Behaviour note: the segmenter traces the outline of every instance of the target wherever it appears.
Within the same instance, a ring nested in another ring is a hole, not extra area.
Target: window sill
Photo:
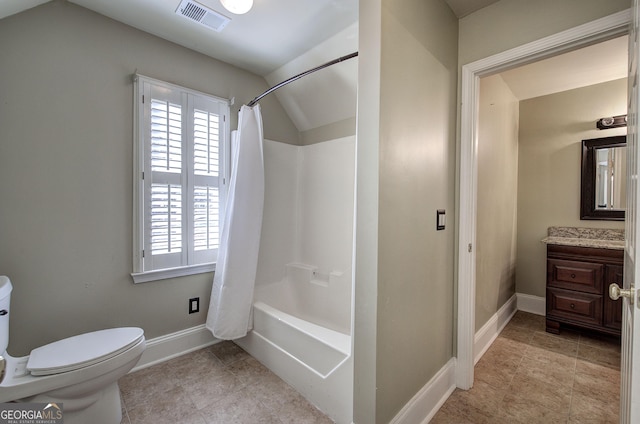
[[[208,264],[203,264],[180,267],[149,271],[137,273],[132,273],[131,275],[135,284],[167,279],[204,273],[215,271],[215,263],[206,263]]]

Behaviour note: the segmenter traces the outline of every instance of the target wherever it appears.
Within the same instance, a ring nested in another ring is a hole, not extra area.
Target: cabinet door
[[[621,329],[622,317],[622,302],[618,302],[611,300],[609,296],[605,294],[604,299],[604,308],[603,325],[608,328],[619,330]],[[605,265],[605,273],[604,288],[606,294],[611,283],[616,283],[622,288],[623,280],[623,266],[617,265]]]

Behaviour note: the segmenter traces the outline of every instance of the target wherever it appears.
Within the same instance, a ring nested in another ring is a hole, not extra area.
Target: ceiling
[[[358,0],[254,0],[254,8],[246,15],[233,15],[221,6],[220,0],[196,0],[202,4],[230,18],[231,22],[219,33],[174,14],[181,0],[66,0],[131,26],[265,77],[269,85],[274,85],[283,80],[333,59],[358,50]],[[502,73],[502,77],[520,100],[624,77],[626,73],[626,43],[623,39],[606,43]],[[357,59],[353,59],[322,71],[278,90],[276,94],[299,131],[304,131],[356,116]],[[459,19],[499,0],[445,0]],[[0,0],[0,19],[50,1],[46,0]]]
[[[523,100],[623,78],[627,77],[628,67],[628,35],[617,38],[569,52],[501,73],[503,79],[518,100]]]

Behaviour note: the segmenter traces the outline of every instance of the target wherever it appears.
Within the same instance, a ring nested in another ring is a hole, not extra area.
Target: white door
[[[610,297],[616,298],[620,291],[623,296],[618,300],[623,302],[621,371],[620,420],[622,424],[640,423],[640,368],[640,319],[634,326],[634,319],[640,314],[636,313],[639,301],[635,298],[635,278],[640,275],[640,257],[638,251],[640,244],[640,229],[637,215],[640,208],[638,204],[640,200],[640,184],[638,184],[640,157],[640,149],[638,149],[638,113],[639,109],[638,59],[640,55],[638,39],[638,30],[640,26],[640,12],[638,8],[638,0],[633,0],[633,13],[629,36],[629,72],[627,156],[628,160],[626,220],[625,227],[626,240],[623,290],[617,290],[614,286]]]

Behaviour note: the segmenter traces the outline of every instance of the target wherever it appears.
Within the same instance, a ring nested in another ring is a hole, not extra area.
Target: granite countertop
[[[544,244],[550,244],[570,246],[588,247],[623,250],[625,246],[624,237],[624,230],[610,229],[602,229],[571,227],[549,227],[548,232],[548,236],[541,240]]]

